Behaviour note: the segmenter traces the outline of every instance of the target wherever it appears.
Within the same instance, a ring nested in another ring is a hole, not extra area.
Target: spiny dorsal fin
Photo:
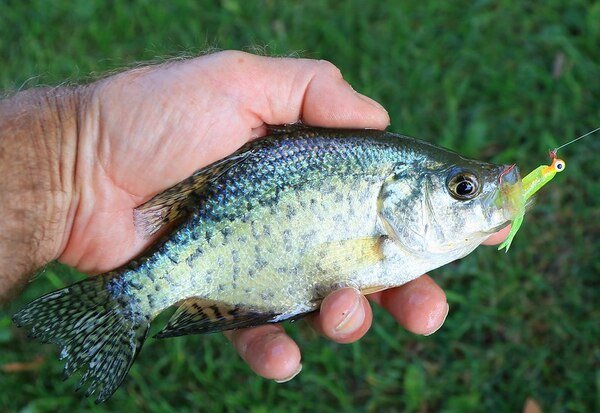
[[[134,209],[134,222],[137,229],[146,236],[154,234],[164,226],[187,216],[202,198],[208,184],[213,181],[230,168],[245,160],[250,155],[249,151],[235,154],[199,170],[189,177],[160,193],[148,201]]]
[[[267,323],[274,319],[278,315],[273,313],[266,313],[253,310],[245,309],[240,306],[232,306],[222,303],[210,300],[199,298],[189,298],[184,301],[173,315],[165,328],[153,337],[160,338],[173,337],[192,334],[200,334],[216,332],[259,325]]]
[[[298,122],[296,123],[280,125],[266,125],[267,129],[267,135],[277,135],[288,134],[305,130],[315,129],[316,128],[305,124]]]

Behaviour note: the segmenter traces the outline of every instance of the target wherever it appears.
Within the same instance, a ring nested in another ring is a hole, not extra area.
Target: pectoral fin
[[[384,260],[384,256],[382,248],[386,237],[381,235],[375,237],[367,237],[329,242],[319,245],[310,253],[305,256],[303,265],[318,273],[314,276],[319,280],[316,293],[317,298],[316,303],[320,305],[320,300],[333,291],[345,287],[359,288],[362,294],[370,294],[388,288],[380,285],[364,285],[364,278],[353,276]]]
[[[183,335],[211,333],[239,328],[249,327],[267,323],[276,318],[278,314],[261,312],[242,308],[241,306],[232,306],[217,302],[200,298],[191,298],[184,301],[173,315],[165,328],[153,337],[158,338],[174,337]]]
[[[324,243],[317,247],[309,259],[315,260],[315,264],[319,270],[328,273],[339,275],[347,274],[358,270],[368,265],[375,264],[383,259],[383,254],[381,247],[383,241],[383,237],[365,237],[360,238]]]

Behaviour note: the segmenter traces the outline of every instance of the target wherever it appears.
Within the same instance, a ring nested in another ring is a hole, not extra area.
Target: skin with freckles
[[[239,52],[222,52],[187,61],[137,69],[107,78],[89,87],[76,135],[75,153],[67,154],[64,167],[72,178],[64,230],[55,237],[57,257],[63,262],[89,273],[104,272],[124,264],[151,244],[160,234],[147,239],[136,230],[131,219],[133,209],[157,193],[183,179],[196,170],[230,154],[247,142],[266,133],[265,124],[285,124],[300,121],[314,126],[383,129],[389,125],[389,117],[381,105],[353,90],[343,79],[338,69],[328,62],[311,60],[261,57]],[[299,348],[278,324],[232,331],[225,333],[240,355],[258,375],[284,382],[299,372],[301,360]],[[432,334],[442,325],[448,311],[445,295],[429,276],[423,276],[401,287],[373,294],[369,298],[384,308],[405,328],[417,334]],[[342,344],[356,341],[366,333],[373,321],[369,301],[354,289],[342,289],[332,293],[324,300],[319,313],[312,317],[313,326],[325,336]],[[488,242],[499,243],[503,235],[491,236]]]

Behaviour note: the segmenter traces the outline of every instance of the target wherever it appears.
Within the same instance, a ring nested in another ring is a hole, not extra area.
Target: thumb
[[[343,78],[339,69],[327,61],[291,58],[274,58],[229,51],[223,53],[223,58],[232,61],[226,66],[239,73],[229,77],[239,81],[240,85],[235,85],[239,99],[253,116],[257,116],[259,121],[269,124],[283,124],[301,121],[314,126],[350,128],[366,128],[383,129],[389,125],[390,119],[385,109],[377,102],[355,91]],[[249,77],[253,82],[248,82]]]

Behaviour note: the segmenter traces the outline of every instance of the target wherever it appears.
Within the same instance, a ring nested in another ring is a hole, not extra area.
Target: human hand
[[[267,58],[239,52],[222,52],[195,59],[136,69],[110,77],[89,86],[79,109],[76,144],[65,145],[67,155],[63,166],[69,187],[69,201],[62,238],[57,238],[56,256],[63,262],[89,273],[100,273],[120,266],[144,250],[155,238],[146,238],[137,231],[132,220],[133,209],[159,192],[188,176],[196,170],[230,154],[248,141],[265,134],[265,124],[285,124],[301,120],[307,124],[326,127],[384,128],[390,123],[386,111],[375,102],[353,91],[333,65],[323,61]],[[300,350],[279,325],[265,325],[226,333],[242,357],[255,372],[267,378],[285,380],[296,374],[300,365]],[[443,291],[426,275],[406,285],[372,295],[372,300],[385,308],[407,329],[419,334],[431,334],[443,324],[448,308]],[[371,325],[371,309],[365,298],[354,290],[344,289],[335,292],[325,299],[318,315],[312,317],[313,325],[326,336],[338,342],[351,342],[361,338]]]

